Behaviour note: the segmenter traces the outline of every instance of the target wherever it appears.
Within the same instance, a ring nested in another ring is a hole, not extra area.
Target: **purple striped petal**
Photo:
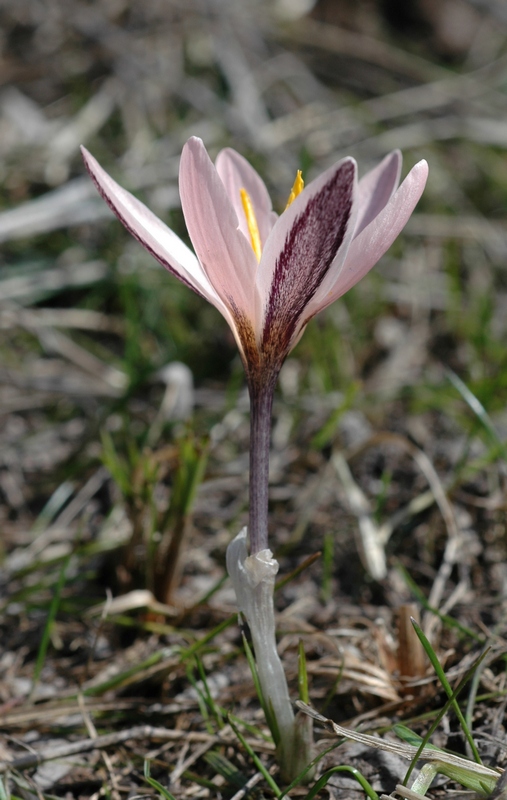
[[[313,315],[329,305],[348,291],[374,266],[390,247],[407,223],[424,190],[428,174],[428,164],[423,159],[414,166],[399,188],[375,219],[354,238],[348,250],[342,269],[334,286],[325,299],[323,298],[318,308],[313,310]]]
[[[342,244],[346,246],[354,231],[354,194],[356,186],[356,165],[353,159],[347,158],[335,165],[314,181],[298,196],[277,222],[267,243],[259,267],[258,283],[265,299],[262,350],[268,354],[285,356],[300,328],[301,318],[307,305],[315,294],[339,254]],[[266,286],[268,275],[270,279],[268,292]]]
[[[240,229],[249,242],[250,236],[240,196],[241,189],[245,189],[249,195],[255,211],[262,245],[264,245],[278,216],[273,210],[270,196],[262,179],[245,158],[229,147],[219,152],[215,162],[217,171],[225,187],[228,197],[236,212]]]
[[[139,241],[141,245],[169,271],[197,293],[207,299],[224,313],[224,305],[211,285],[194,254],[181,239],[141,202],[115,182],[101,167],[93,156],[83,147],[81,149],[85,165],[100,194],[128,231]]]

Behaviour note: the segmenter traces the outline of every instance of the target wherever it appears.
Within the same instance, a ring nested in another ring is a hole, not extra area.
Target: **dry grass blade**
[[[78,345],[69,337],[58,331],[45,327],[36,329],[40,341],[48,352],[63,356],[78,367],[84,372],[89,374],[98,381],[102,381],[112,392],[120,392],[128,386],[128,377],[124,372],[110,365],[106,364],[84,348]]]
[[[345,492],[352,513],[357,516],[359,529],[358,548],[363,562],[368,573],[376,580],[381,580],[386,577],[387,571],[385,552],[379,530],[372,516],[370,505],[366,496],[355,482],[344,456],[340,452],[335,452],[332,457],[332,461]]]
[[[290,29],[290,37],[294,41],[343,55],[370,61],[379,66],[395,71],[399,70],[406,75],[425,81],[445,78],[449,78],[449,72],[443,68],[423,59],[407,53],[397,48],[390,43],[362,34],[357,34],[334,25],[326,25],[315,21],[305,20],[303,25],[299,24]]]
[[[93,186],[84,178],[77,178],[37,199],[32,200],[11,210],[0,212],[0,242],[6,242],[22,238],[39,235],[63,228],[92,222],[109,217],[110,213],[106,206],[97,197]]]
[[[115,77],[105,81],[98,92],[92,96],[75,117],[58,131],[48,144],[48,159],[45,169],[46,179],[50,185],[61,183],[68,178],[69,166],[80,146],[86,143],[108,120],[125,91],[124,87]]]
[[[392,753],[411,762],[419,752],[419,747],[362,733],[345,728],[322,716],[301,701],[297,701],[298,707],[317,721],[332,729],[336,736],[349,739],[372,748]],[[430,748],[425,748],[419,755],[420,760],[432,763],[438,763],[463,770],[464,773],[473,772],[478,779],[488,779],[496,783],[504,770],[492,769],[444,751]]]
[[[180,615],[181,611],[180,609],[158,602],[150,590],[134,590],[126,594],[112,599],[91,608],[87,612],[87,616],[100,616],[104,618],[109,618],[115,615],[138,609],[147,609],[159,615],[170,617],[176,617]]]
[[[47,293],[56,292],[68,288],[85,286],[104,279],[111,268],[103,261],[95,260],[73,266],[37,271],[27,274],[4,279],[0,281],[0,289],[2,301],[16,299],[28,303]]]
[[[160,727],[155,727],[148,725],[141,725],[111,734],[107,734],[84,740],[56,747],[48,748],[38,753],[31,753],[11,761],[0,762],[0,773],[4,773],[10,770],[25,770],[49,761],[95,750],[100,750],[132,740],[169,741],[179,741],[183,739],[189,742],[206,742],[206,749],[219,741],[218,737],[211,737],[206,734],[190,733],[183,731],[175,731]]]
[[[32,308],[28,309],[19,307],[10,302],[7,308],[0,308],[0,328],[9,329],[18,326],[33,330],[39,327],[52,327],[75,328],[84,330],[110,332],[118,334],[123,333],[125,327],[123,321],[92,310],[74,308],[72,309]],[[8,305],[4,299],[2,306]]]

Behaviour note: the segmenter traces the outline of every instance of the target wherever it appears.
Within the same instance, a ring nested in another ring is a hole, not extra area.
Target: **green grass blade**
[[[272,710],[271,704],[267,704],[263,695],[262,689],[258,675],[257,668],[254,656],[246,637],[242,631],[243,643],[247,659],[249,665],[257,696],[262,708],[269,728],[276,746],[280,743],[280,735],[276,718]]]
[[[240,732],[238,728],[233,721],[229,714],[228,719],[229,723],[235,734],[255,765],[258,770],[263,776],[277,798],[280,798],[281,794],[281,790],[276,783],[262,762],[247,742]]]
[[[228,574],[224,574],[195,604],[192,608],[197,608],[201,606],[206,605],[211,598],[215,595],[229,578]]]
[[[310,443],[310,447],[316,449],[322,449],[331,443],[336,437],[339,424],[345,412],[352,408],[355,400],[360,389],[360,385],[359,381],[351,381],[348,385],[344,399],[332,412],[329,418],[313,438]]]
[[[346,765],[331,768],[321,776],[304,798],[304,800],[314,800],[320,790],[324,788],[332,776],[337,773],[346,772],[352,775],[358,782],[371,800],[379,800],[379,797],[370,784],[356,768]]]
[[[418,759],[418,755],[427,747],[438,750],[429,744],[429,739],[451,706],[457,704],[457,698],[466,684],[486,655],[489,650],[485,650],[476,660],[465,674],[455,690],[451,695],[436,717],[425,736],[419,742],[415,742],[419,748],[418,752],[412,761],[403,782],[406,785]],[[439,771],[451,778],[456,779],[454,775],[449,775],[448,766],[440,767]],[[407,729],[401,725],[400,738],[405,739]],[[461,774],[461,782],[468,786],[467,777]],[[412,737],[416,737],[416,734],[411,733]],[[465,729],[466,734],[468,729]]]
[[[332,578],[334,570],[334,560],[335,534],[332,532],[328,532],[324,534],[322,556],[322,578],[320,594],[323,602],[326,602],[330,600],[332,595]]]
[[[154,653],[142,662],[107,680],[98,685],[85,688],[82,692],[83,696],[93,696],[100,695],[110,690],[127,684],[139,674],[169,657],[174,655],[174,648],[166,647]]]
[[[181,660],[184,661],[192,657],[208,644],[213,639],[223,631],[234,624],[237,619],[237,614],[234,614],[221,622],[204,636],[193,644],[188,649],[181,651]]]
[[[446,374],[448,378],[480,422],[483,427],[486,431],[494,444],[499,447],[502,457],[507,461],[507,450],[505,444],[501,439],[487,411],[479,400],[457,374],[450,369],[446,368]]]
[[[341,739],[318,754],[286,788],[285,788],[280,796],[279,800],[285,797],[297,786],[303,781],[308,773],[312,771],[317,764],[329,753],[333,751],[343,744],[344,740]]]
[[[60,484],[50,497],[36,519],[32,527],[32,533],[39,532],[45,529],[51,522],[62,508],[73,493],[74,489],[74,485],[69,481],[65,481]]]
[[[61,595],[66,579],[71,556],[68,556],[62,564],[56,585],[54,589],[54,594],[52,599],[38,652],[33,674],[32,695],[38,683],[45,660],[50,641],[53,626],[60,603]]]
[[[196,655],[196,662],[203,688],[203,697],[208,707],[216,721],[219,729],[223,728],[225,724],[223,718],[222,712],[218,705],[216,704],[209,687],[206,674],[204,668],[204,666],[200,658]]]
[[[479,635],[471,629],[463,625],[453,617],[443,614],[437,609],[429,604],[424,594],[408,572],[401,563],[397,563],[396,567],[411,592],[424,609],[432,613],[446,625],[459,631],[464,635],[473,639],[482,645],[485,643],[485,637]]]
[[[161,796],[166,800],[177,800],[172,793],[164,787],[156,780],[150,777],[150,762],[147,760],[145,760],[144,765],[144,780],[153,788],[160,792]]]
[[[289,583],[301,573],[310,566],[317,560],[321,557],[321,553],[322,552],[318,551],[307,558],[297,567],[290,573],[278,581],[275,585],[275,592],[279,590]]]
[[[475,760],[478,764],[482,764],[477,748],[460,707],[456,699],[457,692],[453,692],[451,687],[436,655],[430,643],[421,628],[416,621],[412,619],[412,624],[417,635],[422,644],[443,687],[450,700],[450,703],[453,707],[469,744]],[[485,655],[484,652],[481,657],[473,666],[474,670]],[[473,674],[469,671],[465,677]],[[458,689],[461,687],[462,680]]]
[[[306,664],[306,659],[303,641],[299,639],[298,662],[298,677],[299,699],[309,705],[309,699],[308,678]]]
[[[193,675],[193,665],[187,664],[186,675],[187,679],[193,688],[196,694],[196,698],[198,703],[200,712],[208,734],[213,735],[215,732],[211,722],[208,708],[205,695],[201,687]]]
[[[322,704],[321,711],[323,714],[331,702],[342,679],[344,670],[345,662],[344,658],[342,658],[340,664],[338,673],[331,686]]]
[[[398,738],[415,747],[419,747],[424,742],[427,737],[421,737],[405,725],[401,724],[394,724],[393,729]],[[428,741],[426,741],[424,747],[438,751],[442,749],[435,746]]]
[[[236,790],[241,790],[248,782],[249,778],[243,773],[223,755],[214,751],[210,751],[204,755],[204,760],[219,774],[226,780],[228,785]]]

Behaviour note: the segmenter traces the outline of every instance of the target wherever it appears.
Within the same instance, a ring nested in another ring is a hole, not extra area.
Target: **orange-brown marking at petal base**
[[[229,296],[228,300],[233,318],[235,327],[241,344],[242,350],[241,355],[247,374],[252,371],[259,370],[261,365],[261,357],[251,320],[238,308],[233,298]]]
[[[253,204],[247,191],[241,187],[240,192],[241,200],[247,223],[248,229],[250,236],[250,241],[258,262],[260,261],[262,250],[261,238]]]
[[[280,353],[276,347],[268,348],[264,353],[260,350],[252,323],[244,313],[239,310],[232,298],[228,297],[235,326],[241,345],[241,356],[245,369],[250,390],[259,391],[268,384],[276,381],[277,376],[285,358],[286,352]]]
[[[288,198],[285,210],[289,207],[296,197],[301,193],[304,188],[304,180],[302,176],[302,171],[298,169],[295,180]]]

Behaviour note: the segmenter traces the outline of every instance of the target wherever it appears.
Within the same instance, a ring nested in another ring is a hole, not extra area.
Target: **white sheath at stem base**
[[[246,526],[228,546],[226,557],[227,570],[234,585],[239,609],[248,622],[252,638],[258,675],[265,706],[271,709],[278,728],[279,740],[277,747],[280,768],[286,780],[293,780],[312,758],[312,736],[295,719],[283,667],[276,648],[274,606],[273,602],[275,578],[280,566],[268,548],[249,556],[246,543],[247,531]]]

